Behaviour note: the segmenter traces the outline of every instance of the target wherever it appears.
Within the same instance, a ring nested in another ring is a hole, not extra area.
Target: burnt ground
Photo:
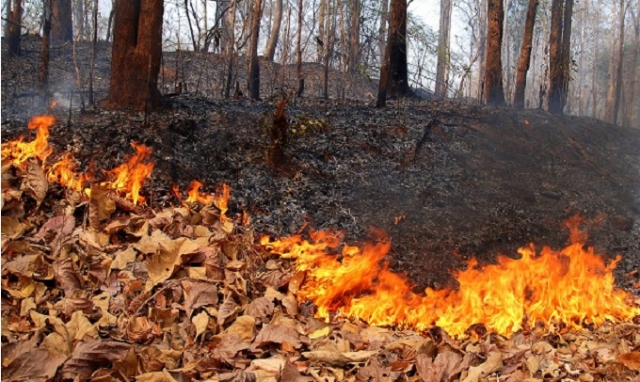
[[[612,126],[590,118],[558,117],[536,110],[516,111],[469,105],[453,101],[396,101],[380,111],[367,105],[367,82],[363,80],[359,100],[324,101],[315,97],[294,101],[286,108],[292,124],[292,139],[285,152],[293,159],[284,172],[273,173],[264,161],[268,141],[264,124],[272,119],[275,101],[221,100],[214,80],[202,82],[201,89],[166,99],[171,108],[146,117],[142,114],[90,109],[81,114],[77,97],[69,111],[69,93],[58,93],[60,105],[51,112],[59,117],[50,139],[57,155],[72,150],[85,168],[111,169],[131,152],[130,141],[139,141],[154,148],[156,167],[146,188],[152,207],[178,202],[170,191],[174,182],[184,189],[192,179],[202,180],[210,191],[223,181],[232,187],[231,212],[240,213],[244,208],[251,214],[257,232],[284,236],[298,231],[307,220],[317,228],[337,228],[345,231],[349,241],[365,240],[372,226],[386,231],[393,241],[392,268],[405,272],[418,287],[447,285],[451,283],[449,271],[464,266],[465,260],[475,255],[483,263],[494,261],[497,253],[515,256],[517,248],[531,242],[559,248],[567,243],[568,232],[561,223],[570,216],[581,214],[595,250],[608,255],[623,255],[617,273],[619,283],[632,291],[638,280],[624,276],[640,266],[640,131]],[[34,91],[36,48],[20,59],[2,59],[2,142],[24,134],[29,116],[45,111],[28,95]],[[55,52],[52,64],[52,90],[68,91],[75,75],[68,49]],[[104,95],[108,81],[108,48],[98,58],[97,96]],[[201,55],[187,60],[191,66],[206,67],[193,75],[215,76],[215,61]],[[333,89],[337,93],[340,80],[333,78]],[[310,80],[306,87],[317,90],[316,85]]]

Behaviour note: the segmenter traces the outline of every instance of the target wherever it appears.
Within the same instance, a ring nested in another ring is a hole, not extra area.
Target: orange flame
[[[361,319],[375,325],[411,327],[422,331],[436,324],[452,335],[463,336],[473,324],[482,324],[489,330],[505,335],[541,323],[551,330],[561,322],[574,330],[585,324],[601,325],[606,321],[627,321],[640,314],[640,308],[626,304],[630,297],[628,293],[615,287],[612,272],[620,258],[607,264],[602,256],[595,254],[593,248],[584,249],[582,243],[576,242],[557,252],[545,246],[538,255],[532,245],[520,249],[521,260],[500,256],[497,264],[479,267],[476,260],[470,260],[466,270],[453,273],[460,286],[457,290],[427,288],[424,294],[417,294],[403,275],[391,272],[388,263],[383,260],[390,248],[390,243],[383,239],[360,247],[344,246],[340,256],[331,253],[341,244],[340,233],[321,231],[309,233],[310,241],[299,235],[274,241],[264,236],[260,242],[274,253],[294,259],[296,270],[307,272],[305,283],[298,293],[298,299],[312,301],[317,307],[317,316],[327,320],[335,315]],[[575,224],[571,229],[573,238],[578,236],[578,228]]]
[[[81,192],[84,190],[86,182],[92,179],[91,174],[85,174],[77,172],[77,163],[74,159],[72,153],[66,153],[61,160],[52,165],[47,175],[48,181],[57,183],[61,185],[77,192]]]
[[[198,202],[205,205],[212,203],[215,197],[209,194],[202,194],[198,191],[203,185],[203,183],[196,180],[193,180],[190,184],[187,193],[188,197],[187,197],[186,201],[190,203],[194,203]]]
[[[21,137],[16,140],[2,144],[1,153],[3,159],[8,158],[14,166],[19,166],[31,158],[37,158],[44,162],[48,156],[52,153],[52,149],[48,145],[49,129],[55,122],[55,117],[46,115],[31,118],[28,125],[28,130],[36,130],[36,140],[27,143],[23,142],[24,137]]]
[[[144,204],[145,198],[140,195],[140,191],[145,181],[153,171],[154,164],[148,160],[152,153],[150,149],[143,145],[132,141],[131,145],[136,150],[136,154],[132,155],[125,163],[108,172],[115,179],[105,184],[108,187],[112,188],[118,192],[125,193],[125,197],[133,201],[134,204]]]

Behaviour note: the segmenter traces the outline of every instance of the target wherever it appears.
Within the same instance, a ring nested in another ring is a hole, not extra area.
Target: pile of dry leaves
[[[248,216],[226,217],[226,204],[216,197],[210,205],[188,204],[156,211],[137,207],[113,192],[94,184],[89,198],[48,183],[38,161],[32,159],[22,168],[2,164],[2,381],[67,380],[166,382],[200,380],[223,381],[538,381],[640,381],[640,324],[611,324],[577,333],[560,330],[552,334],[538,327],[506,338],[476,328],[473,338],[453,339],[437,327],[423,333],[370,326],[338,318],[329,324],[313,318],[313,306],[296,301],[296,292],[304,281],[304,274],[295,271],[290,261],[278,258],[257,244]]]

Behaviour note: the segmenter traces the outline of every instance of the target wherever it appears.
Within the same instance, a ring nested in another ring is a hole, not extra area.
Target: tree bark
[[[524,109],[526,84],[526,79],[530,64],[533,36],[533,31],[536,13],[539,1],[537,0],[530,0],[529,3],[526,16],[524,32],[520,55],[518,63],[514,99],[513,105],[517,109]]]
[[[296,68],[298,80],[298,88],[296,93],[298,97],[302,97],[304,90],[304,77],[302,71],[302,44],[301,44],[303,20],[303,0],[298,0],[298,22],[297,29],[298,27],[297,36],[297,57]]]
[[[488,7],[487,51],[485,61],[485,69],[484,92],[486,99],[486,103],[489,105],[501,106],[505,104],[505,101],[502,82],[502,70],[501,51],[503,28],[504,12],[502,0],[489,0]]]
[[[571,43],[570,45],[572,28],[573,4],[574,0],[565,0],[562,33],[562,47],[561,54],[562,70],[561,74],[562,90],[561,100],[562,102],[562,109],[563,111],[566,105],[569,93],[569,87],[571,63]]]
[[[412,94],[408,81],[407,50],[407,0],[391,0],[391,8],[389,32],[387,44],[389,47],[389,60],[388,64],[389,76],[389,80],[387,86],[387,95],[391,97],[397,97],[408,96]]]
[[[323,98],[327,100],[329,96],[328,91],[328,83],[329,61],[332,45],[332,38],[333,33],[330,33],[332,27],[331,14],[332,9],[331,4],[332,0],[325,0],[325,34],[323,64],[324,66],[323,71],[324,69]]]
[[[549,83],[548,106],[548,112],[555,114],[562,114],[563,109],[562,104],[563,75],[562,60],[562,28],[563,0],[552,0],[551,11],[551,23],[549,41]]]
[[[383,63],[386,50],[387,31],[388,17],[389,0],[380,0],[381,2],[380,21],[378,33],[378,46],[380,58],[380,62]]]
[[[148,110],[161,106],[161,96],[157,86],[162,50],[162,27],[164,4],[164,0],[115,0],[114,39],[112,49],[111,77],[108,97],[103,102],[103,106],[110,108]]]
[[[273,22],[269,38],[264,56],[266,60],[270,61],[274,60],[276,48],[278,43],[282,20],[283,4],[283,0],[275,0],[275,8],[273,18]]]
[[[91,60],[89,78],[88,88],[89,96],[89,103],[95,107],[94,95],[93,88],[93,82],[95,65],[97,50],[98,18],[99,0],[94,0],[93,15],[93,26],[92,49]]]
[[[230,96],[230,92],[233,82],[233,71],[235,63],[235,32],[234,28],[236,16],[237,0],[231,0],[232,4],[229,12],[225,13],[225,18],[230,14],[230,19],[226,19],[231,27],[229,29],[225,22],[225,31],[230,34],[226,36],[227,41],[225,44],[227,60],[227,68],[225,90],[225,97],[227,100]]]
[[[51,16],[52,4],[53,0],[43,0],[43,33],[41,42],[40,57],[38,72],[39,95],[43,103],[46,104],[48,95],[49,73],[50,49]]]
[[[21,37],[22,15],[23,13],[22,0],[13,0],[12,4],[9,6],[9,15],[5,32],[5,35],[8,41],[9,54],[12,56],[19,56],[20,54]]]
[[[249,51],[250,56],[249,60],[248,89],[250,98],[256,100],[260,99],[260,74],[259,59],[257,50],[259,39],[259,34],[261,18],[261,7],[262,3],[261,0],[255,0],[252,14],[251,33]]]
[[[624,47],[625,11],[626,9],[624,0],[620,0],[619,29],[617,44],[615,84],[615,91],[612,123],[616,125],[619,123],[621,104],[623,86],[623,79],[622,77],[624,57]]]
[[[351,11],[351,19],[350,42],[350,47],[349,64],[350,70],[353,74],[357,69],[360,58],[360,25],[361,7],[360,0],[352,0],[353,3]]]
[[[51,38],[54,43],[66,43],[72,41],[73,37],[72,11],[71,0],[57,0],[52,2]]]
[[[636,18],[634,21],[634,27],[635,31],[634,38],[634,42],[632,54],[632,62],[629,74],[630,79],[629,84],[629,94],[627,102],[625,102],[626,107],[624,112],[623,125],[629,127],[633,124],[634,108],[637,106],[634,104],[636,87],[636,78],[638,74],[638,60],[640,37],[640,0],[638,0],[638,5],[636,14]]]
[[[324,54],[325,49],[324,44],[327,39],[325,33],[326,3],[331,0],[320,0],[318,22],[318,34],[316,37],[316,42],[317,62],[323,62]]]
[[[452,5],[452,0],[440,0],[440,7],[439,33],[438,46],[437,65],[436,72],[435,95],[438,98],[446,98],[449,78],[450,46],[451,19]]]

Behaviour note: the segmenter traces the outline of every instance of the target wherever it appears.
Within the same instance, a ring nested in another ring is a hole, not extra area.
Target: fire
[[[362,320],[375,325],[407,327],[424,330],[434,325],[440,326],[451,335],[463,336],[473,324],[482,324],[489,330],[505,335],[540,324],[551,330],[562,324],[571,329],[577,329],[586,324],[599,326],[606,321],[627,321],[640,314],[640,308],[629,305],[630,295],[626,292],[616,288],[612,272],[620,258],[607,264],[603,256],[575,241],[559,252],[545,246],[538,255],[533,245],[519,249],[521,259],[500,256],[497,264],[480,267],[475,259],[468,262],[466,270],[453,273],[460,286],[458,290],[426,288],[424,295],[413,292],[412,286],[403,275],[391,272],[385,258],[390,249],[390,243],[382,236],[375,242],[358,247],[344,245],[338,256],[337,250],[341,243],[341,235],[335,232],[311,231],[308,240],[299,235],[273,241],[264,236],[260,242],[273,252],[285,258],[295,259],[296,270],[306,273],[305,283],[298,293],[299,299],[313,302],[317,307],[317,316],[328,321],[336,315]],[[571,221],[572,239],[579,238],[578,221]]]
[[[190,184],[187,190],[187,197],[186,202],[191,203],[200,203],[204,205],[212,204],[220,210],[220,218],[223,222],[228,221],[226,214],[228,207],[228,202],[230,198],[230,193],[231,189],[228,185],[223,183],[220,188],[216,192],[216,194],[204,194],[199,191],[203,184],[204,183],[194,180]],[[180,198],[182,197],[176,185],[174,188],[174,193]]]
[[[47,180],[50,182],[54,182],[62,185],[77,192],[83,192],[85,189],[85,184],[92,179],[91,174],[84,174],[77,171],[77,163],[74,159],[72,153],[66,153],[61,160],[52,165],[47,175]]]
[[[52,149],[48,145],[49,129],[55,122],[55,117],[47,115],[32,117],[28,124],[28,130],[36,130],[36,139],[30,142],[23,142],[24,137],[21,137],[16,140],[2,144],[1,154],[3,160],[7,159],[15,166],[20,166],[30,158],[38,158],[44,163],[48,156],[52,153]]]
[[[140,195],[140,191],[145,181],[150,175],[155,165],[149,159],[152,154],[151,150],[144,145],[133,142],[131,144],[137,153],[133,155],[125,163],[108,172],[114,179],[105,185],[119,192],[125,193],[127,199],[132,200],[134,204],[144,204],[145,198]]]

